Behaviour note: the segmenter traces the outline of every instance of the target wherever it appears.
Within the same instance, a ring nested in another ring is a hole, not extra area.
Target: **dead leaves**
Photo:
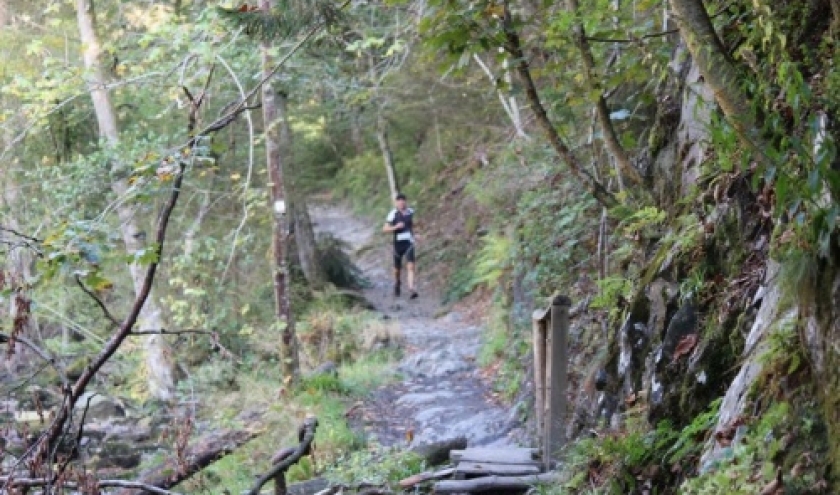
[[[675,349],[673,355],[672,362],[676,362],[682,357],[690,354],[697,344],[698,340],[698,334],[690,334],[685,336],[680,340]]]

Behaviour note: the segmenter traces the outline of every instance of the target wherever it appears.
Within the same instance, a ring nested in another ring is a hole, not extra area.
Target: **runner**
[[[394,296],[399,298],[401,290],[401,271],[403,258],[405,258],[407,271],[407,281],[410,300],[418,297],[415,286],[415,240],[413,232],[413,222],[414,210],[408,207],[405,194],[399,193],[395,198],[395,207],[388,215],[382,231],[394,233],[393,250],[395,284],[394,289]]]

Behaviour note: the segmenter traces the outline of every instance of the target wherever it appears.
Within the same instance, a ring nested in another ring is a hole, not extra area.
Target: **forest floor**
[[[311,211],[317,233],[329,233],[345,242],[351,251],[353,259],[369,283],[364,292],[366,298],[385,319],[396,322],[402,337],[405,351],[397,369],[400,379],[373,391],[370,400],[354,408],[351,420],[354,426],[364,432],[368,439],[384,446],[419,444],[465,436],[470,446],[498,446],[513,445],[524,436],[515,411],[499,401],[489,385],[486,374],[476,363],[481,346],[482,323],[465,310],[442,307],[439,288],[423,276],[425,255],[422,235],[417,243],[418,286],[419,298],[412,300],[393,297],[391,238],[381,232],[381,222],[369,223],[355,216],[347,208],[321,206]]]

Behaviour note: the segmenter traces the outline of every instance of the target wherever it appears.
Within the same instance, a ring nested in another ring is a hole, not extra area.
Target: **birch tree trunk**
[[[281,334],[281,370],[286,386],[293,383],[299,378],[299,356],[294,322],[290,301],[288,259],[288,217],[287,213],[291,213],[287,207],[288,196],[285,190],[281,143],[281,130],[282,124],[279,113],[276,89],[270,76],[272,67],[271,44],[265,41],[261,43],[261,51],[263,74],[268,78],[261,88],[267,165],[270,188],[270,201],[274,216],[272,240],[273,260],[273,284],[275,300],[275,314]],[[274,7],[274,0],[260,0],[260,7],[268,14]]]
[[[364,153],[365,147],[364,138],[362,128],[362,109],[355,105],[350,111],[351,115],[350,120],[350,137],[356,157]]]
[[[681,34],[705,81],[713,91],[717,102],[726,118],[733,127],[741,140],[747,145],[759,160],[767,162],[767,152],[770,148],[759,135],[747,96],[743,91],[739,71],[733,60],[729,57],[716,32],[702,0],[669,0]]]
[[[115,112],[107,89],[105,76],[100,64],[100,47],[95,28],[93,0],[76,0],[77,16],[81,40],[84,46],[84,63],[87,70],[88,87],[93,103],[101,140],[105,146],[116,147],[119,143],[119,132]],[[151,396],[161,400],[171,400],[174,394],[175,380],[172,352],[162,335],[148,335],[145,341],[146,359],[149,392]],[[139,224],[136,214],[136,207],[126,202],[117,207],[120,229],[127,251],[130,255],[143,249],[145,242],[144,230]],[[138,330],[160,330],[165,328],[163,313],[152,290],[140,314]],[[135,291],[139,294],[143,285],[145,273],[144,267],[137,263],[132,263],[129,268]],[[119,198],[129,194],[129,185],[126,179],[117,178],[111,185],[112,190]],[[115,161],[111,166],[118,169],[123,165]]]
[[[4,277],[5,288],[14,290],[9,299],[9,306],[6,319],[8,323],[7,334],[14,335],[32,336],[35,326],[34,317],[29,311],[31,300],[29,285],[32,274],[31,270],[33,259],[31,251],[16,238],[3,231],[0,236],[8,239],[8,251],[4,265],[5,270]],[[15,176],[15,165],[19,163],[17,158],[12,158],[5,161],[0,170],[1,191],[0,206],[2,210],[2,224],[5,228],[19,232],[21,231],[17,215],[21,201],[18,182]],[[20,358],[25,350],[25,346],[15,346],[13,340],[9,347],[13,352],[3,351],[0,359],[5,365],[8,371],[15,373],[18,364],[23,363]],[[14,139],[13,133],[14,125],[13,121],[4,126],[2,143],[4,148],[10,146]]]
[[[11,19],[11,13],[8,0],[0,0],[0,28],[4,27],[8,25]]]
[[[376,134],[387,175],[392,200],[395,198],[399,191],[395,169],[393,154],[390,145],[387,132],[387,123],[382,115],[382,111],[378,109]]]

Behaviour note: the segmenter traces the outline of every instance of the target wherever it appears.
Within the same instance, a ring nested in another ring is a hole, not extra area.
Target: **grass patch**
[[[509,310],[503,305],[499,304],[493,306],[484,331],[482,345],[479,351],[478,364],[484,368],[495,368],[494,388],[507,401],[513,400],[521,390],[522,384],[526,382],[525,369],[522,364],[529,351],[529,345],[522,332],[517,326],[509,323]]]
[[[423,458],[411,452],[394,449],[375,448],[374,449],[355,452],[343,458],[326,472],[326,476],[330,481],[351,486],[363,483],[393,487],[401,480],[425,470],[427,466]]]
[[[378,315],[349,307],[335,298],[314,301],[299,322],[302,359],[311,366],[329,359],[337,363],[337,374],[304,375],[299,384],[289,391],[283,385],[276,359],[266,359],[266,353],[277,339],[266,332],[255,332],[253,338],[260,341],[261,351],[243,356],[241,365],[235,366],[230,362],[210,362],[193,371],[189,386],[182,387],[182,394],[190,394],[190,398],[201,397],[204,401],[199,413],[199,421],[211,424],[213,428],[238,428],[255,426],[242,424],[238,418],[243,411],[257,411],[262,413],[260,428],[264,433],[236,451],[220,460],[198,475],[185,486],[185,492],[221,493],[224,489],[234,494],[249,489],[257,477],[270,469],[269,460],[279,448],[297,445],[297,428],[308,414],[315,415],[319,421],[314,459],[305,459],[290,469],[287,475],[288,482],[304,480],[321,474],[325,468],[365,447],[365,438],[347,424],[346,411],[373,390],[395,378],[394,364],[401,354],[398,348],[389,346],[373,349],[367,345],[372,336],[395,333],[399,330],[383,324]]]

